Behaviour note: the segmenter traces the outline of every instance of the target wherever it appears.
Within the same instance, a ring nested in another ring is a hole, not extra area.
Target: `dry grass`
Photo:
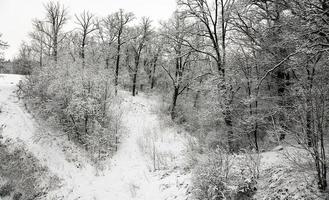
[[[162,129],[149,129],[145,130],[144,134],[137,139],[137,143],[141,151],[148,157],[149,163],[153,171],[160,170],[168,169],[171,167],[175,167],[178,160],[177,158],[179,153],[180,148],[176,145],[179,145],[179,139],[177,135],[169,130],[162,131],[166,129],[160,128]]]
[[[0,139],[0,177],[3,181],[0,182],[0,197],[9,196],[22,199],[33,199],[40,198],[47,194],[50,189],[55,188],[59,181],[55,176],[50,176],[48,170],[44,167],[40,165],[38,160],[23,147],[15,145],[9,140],[2,143]]]

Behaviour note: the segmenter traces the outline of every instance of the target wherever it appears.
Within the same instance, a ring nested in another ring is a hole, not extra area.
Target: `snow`
[[[156,115],[151,111],[157,103],[155,99],[149,99],[142,95],[137,97],[132,97],[124,91],[119,94],[125,99],[122,105],[123,115],[123,123],[127,130],[118,151],[108,163],[110,164],[101,171],[97,170],[77,148],[63,137],[54,137],[51,142],[43,142],[34,140],[39,131],[54,132],[45,126],[38,124],[28,112],[24,108],[15,95],[16,86],[23,77],[18,75],[0,75],[0,105],[2,109],[2,113],[0,113],[0,124],[5,124],[3,135],[6,138],[10,138],[19,143],[23,143],[27,148],[31,152],[39,159],[41,164],[48,167],[51,172],[60,178],[61,184],[58,190],[51,191],[46,199],[63,199],[72,200],[76,199],[85,200],[106,200],[111,199],[116,200],[126,200],[130,199],[143,200],[186,199],[189,183],[190,174],[185,172],[180,169],[180,165],[184,151],[184,138],[173,128],[162,127]],[[148,141],[152,141],[159,155],[163,156],[169,164],[161,170],[154,172],[152,162],[149,155],[141,149],[141,145],[149,146]],[[150,132],[157,135],[154,140],[147,140]],[[56,131],[51,135],[59,135]],[[70,148],[71,152],[63,150]],[[70,157],[74,157],[74,163]]]

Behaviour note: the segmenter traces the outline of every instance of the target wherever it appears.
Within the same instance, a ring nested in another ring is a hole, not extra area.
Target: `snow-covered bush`
[[[251,199],[257,190],[257,182],[259,174],[260,159],[261,157],[257,154],[248,154],[234,155],[230,154],[225,150],[217,148],[217,149],[207,152],[203,155],[203,159],[199,159],[193,172],[193,194],[195,199],[201,200],[216,199],[214,200],[225,199],[235,199],[244,200]]]
[[[111,77],[108,70],[104,69],[102,66],[86,64],[82,70],[80,62],[72,63],[64,59],[55,64],[51,62],[39,69],[34,69],[33,73],[25,80],[23,91],[25,91],[26,100],[32,105],[33,109],[37,116],[41,116],[44,119],[51,125],[64,131],[67,135],[68,139],[73,141],[85,148],[90,154],[93,159],[100,159],[114,151],[116,143],[118,140],[119,131],[117,130],[120,123],[120,118],[115,117],[118,115],[115,110],[108,108],[111,106],[117,106],[120,102],[116,101],[112,91],[111,82]]]
[[[280,164],[280,165],[270,167],[263,172],[262,183],[254,197],[256,199],[278,199],[301,200],[312,200],[329,199],[329,194],[326,192],[321,192],[317,187],[317,181],[314,176],[314,172],[311,174],[306,175],[301,169],[294,166],[289,166]]]
[[[242,173],[243,176],[247,178],[245,179],[254,179],[254,180],[258,179],[260,175],[260,171],[261,157],[262,157],[259,153],[247,152],[243,154],[242,153],[238,160],[239,162],[239,168],[243,170]]]
[[[193,194],[196,199],[201,200],[212,199],[217,200],[222,199],[226,199],[230,197],[233,190],[229,184],[232,175],[231,173],[232,161],[229,155],[223,150],[217,148],[217,150],[209,152],[206,157],[204,161],[201,161],[194,171],[193,182]]]
[[[239,200],[243,200],[252,199],[253,196],[257,190],[256,185],[257,185],[257,181],[253,178],[245,178],[241,181],[240,181],[238,186],[235,192],[235,194],[234,199]]]

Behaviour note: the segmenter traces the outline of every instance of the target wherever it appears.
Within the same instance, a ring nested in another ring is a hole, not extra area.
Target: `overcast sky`
[[[0,0],[0,31],[3,35],[1,40],[8,42],[10,46],[5,52],[5,56],[7,59],[12,58],[17,54],[19,47],[23,40],[28,40],[28,34],[32,29],[32,19],[37,18],[43,19],[45,13],[43,5],[49,0]],[[175,9],[175,4],[176,0],[60,0],[68,9],[71,19],[73,19],[74,14],[82,12],[84,10],[90,11],[98,16],[105,16],[122,8],[127,11],[133,12],[137,17],[146,16],[151,18],[156,23],[160,20],[169,18]]]

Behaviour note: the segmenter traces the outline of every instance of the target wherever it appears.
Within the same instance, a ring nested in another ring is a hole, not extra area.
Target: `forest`
[[[22,107],[35,118],[52,129],[60,131],[60,137],[42,132],[33,136],[38,141],[46,138],[61,137],[75,145],[78,151],[84,151],[88,160],[100,170],[118,153],[125,140],[125,111],[122,107],[128,100],[140,102],[138,98],[156,98],[157,107],[151,112],[159,118],[160,126],[171,126],[184,141],[184,163],[179,168],[180,172],[191,176],[183,199],[211,200],[231,199],[327,199],[328,195],[327,165],[329,120],[329,1],[323,0],[177,0],[176,10],[169,19],[157,22],[147,17],[138,18],[132,13],[123,9],[105,16],[96,16],[93,10],[86,10],[80,13],[71,13],[67,7],[59,1],[49,1],[44,4],[44,17],[32,20],[33,31],[29,32],[29,40],[23,42],[16,57],[11,60],[0,59],[0,74],[20,74],[25,77],[18,82],[15,93],[22,103]],[[34,188],[36,195],[29,196],[25,178],[16,179],[12,173],[47,173],[42,165],[38,171],[11,172],[6,165],[0,164],[0,199],[15,190],[15,185],[19,185],[20,195],[13,194],[13,199],[45,199],[50,187],[43,193],[39,193],[40,185]],[[142,153],[149,154],[153,172],[160,172],[168,169],[164,156],[155,150],[158,138],[152,139],[151,146],[142,143],[149,139],[136,139]],[[17,149],[19,155],[10,156],[9,144],[0,141],[0,159],[17,159],[10,162],[16,163],[20,154],[28,158],[28,168],[34,159]],[[7,129],[1,117],[6,104],[0,103],[0,139]],[[0,52],[5,52],[9,44],[0,37]],[[141,114],[138,118],[141,123],[154,124]],[[142,130],[148,135],[158,135],[157,130]],[[13,179],[2,186],[2,177]],[[168,143],[167,148],[173,151],[177,149]],[[167,135],[163,134],[161,140],[166,140]],[[168,174],[177,172],[173,169]]]

